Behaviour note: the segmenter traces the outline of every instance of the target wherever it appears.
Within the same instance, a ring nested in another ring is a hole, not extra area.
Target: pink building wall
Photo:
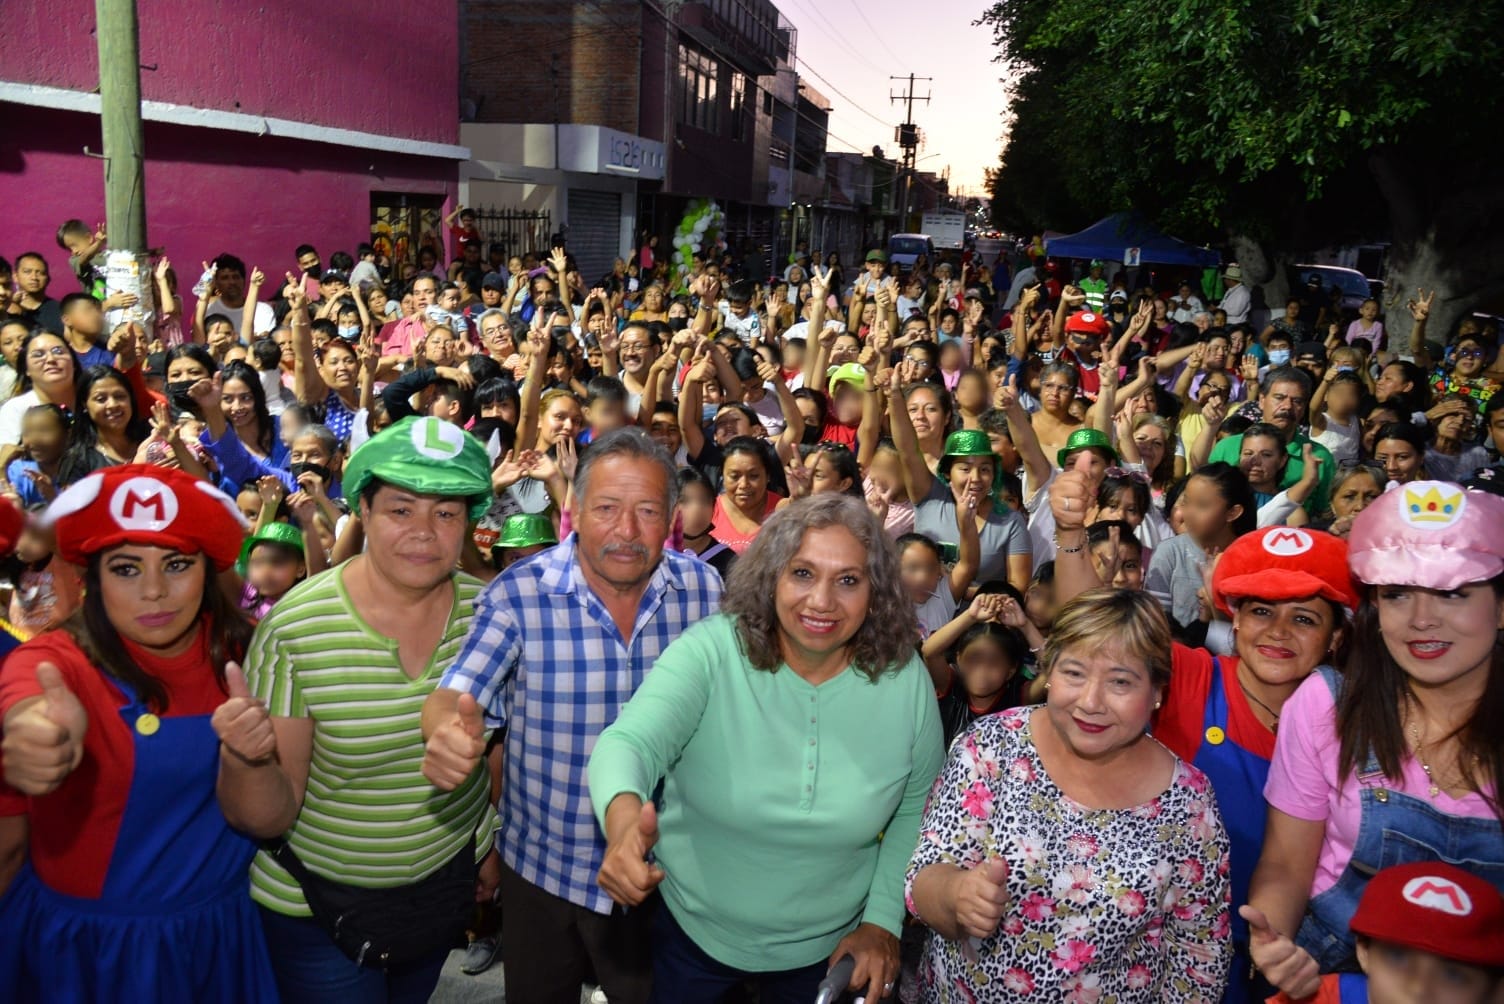
[[[456,0],[385,4],[348,0],[323,0],[315,4],[276,0],[218,3],[197,0],[137,0],[141,63],[157,69],[141,72],[143,99],[275,117],[428,141],[456,143],[458,134],[458,17]],[[0,59],[0,79],[89,92],[98,85],[94,0],[55,0],[49,3],[6,3]]]
[[[332,250],[354,251],[357,243],[369,238],[371,192],[402,192],[454,198],[456,165],[446,160],[363,151],[355,148],[157,123],[146,123],[148,244],[165,249],[178,275],[180,292],[191,310],[190,288],[198,276],[201,262],[226,251],[267,272],[269,284],[296,267],[295,246],[311,242],[327,260]],[[0,155],[0,254],[12,262],[22,252],[37,250],[48,260],[52,281],[48,291],[56,298],[79,288],[67,269],[67,255],[55,244],[56,227],[65,219],[75,216],[91,224],[104,218],[103,162],[80,153],[84,146],[100,149],[98,117],[1,103],[0,114],[23,135],[33,136],[24,150]],[[267,288],[262,299],[269,299],[276,290]]]
[[[373,5],[334,0],[313,6],[270,0],[251,6],[139,0],[142,64],[158,68],[142,72],[143,98],[223,111],[253,114],[433,143],[458,143],[456,3]],[[149,121],[145,125],[148,242],[172,258],[188,309],[201,261],[227,250],[268,273],[270,284],[295,265],[294,248],[306,240],[322,252],[351,251],[370,234],[371,193],[394,192],[455,199],[457,163],[445,158]],[[7,142],[0,149],[0,255],[10,260],[26,250],[39,250],[50,263],[52,295],[59,297],[78,288],[54,239],[57,225],[72,216],[91,223],[104,219],[104,162],[81,152],[102,148],[97,115],[0,102]],[[6,9],[6,43],[0,47],[0,81],[90,92],[98,85],[93,0],[63,2]]]

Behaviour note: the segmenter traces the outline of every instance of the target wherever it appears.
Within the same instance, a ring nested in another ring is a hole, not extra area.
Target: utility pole
[[[109,249],[104,262],[108,293],[127,292],[140,298],[135,307],[110,312],[111,326],[127,321],[148,322],[153,315],[151,300],[153,289],[147,257],[144,175],[144,133],[141,110],[139,30],[135,0],[96,0],[96,29],[99,63],[106,216]]]
[[[902,94],[894,94],[890,89],[890,104],[902,101],[906,107],[905,121],[897,127],[897,140],[903,152],[903,171],[904,182],[901,206],[901,226],[906,227],[909,214],[909,207],[917,148],[919,144],[919,131],[913,121],[912,108],[916,100],[929,104],[930,94],[915,96],[915,81],[931,82],[932,78],[918,77],[911,72],[907,78],[890,75],[890,81],[907,81],[907,88]]]

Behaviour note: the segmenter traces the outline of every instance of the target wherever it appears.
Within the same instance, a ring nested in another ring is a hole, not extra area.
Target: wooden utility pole
[[[96,31],[99,60],[99,82],[108,250],[103,260],[107,293],[133,293],[138,299],[134,306],[109,311],[109,322],[112,326],[131,321],[145,325],[148,332],[154,315],[152,304],[153,285],[147,251],[145,189],[144,182],[145,155],[140,82],[139,29],[135,0],[96,0]]]
[[[106,220],[111,249],[144,253],[146,249],[144,174],[144,134],[141,110],[139,34],[135,0],[96,0],[96,31],[98,47],[102,138],[104,159]]]

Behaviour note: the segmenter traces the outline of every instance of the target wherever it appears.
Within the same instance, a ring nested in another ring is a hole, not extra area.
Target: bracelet
[[[1073,547],[1067,547],[1061,544],[1059,531],[1057,530],[1054,536],[1054,542],[1057,549],[1057,553],[1066,554],[1073,554],[1081,552],[1086,547],[1086,537],[1083,535],[1080,543]]]

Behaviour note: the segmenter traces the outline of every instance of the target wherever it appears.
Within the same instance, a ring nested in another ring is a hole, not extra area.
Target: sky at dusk
[[[986,6],[985,0],[931,0],[927,4],[906,0],[774,0],[781,12],[798,30],[796,67],[801,74],[833,103],[828,149],[867,152],[877,143],[895,160],[900,154],[893,128],[904,119],[902,105],[889,102],[889,93],[902,93],[907,85],[887,78],[911,73],[934,80],[915,84],[916,95],[931,94],[930,103],[914,105],[914,120],[925,136],[916,169],[941,173],[949,165],[952,193],[983,195],[984,170],[998,164],[1004,100],[1002,66],[991,61],[996,53],[989,28],[971,26]]]

